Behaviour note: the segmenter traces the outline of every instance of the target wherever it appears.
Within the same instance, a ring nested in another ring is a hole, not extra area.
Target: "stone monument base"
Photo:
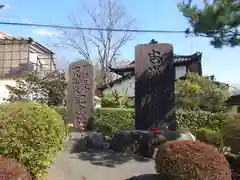
[[[132,154],[136,154],[140,156],[148,158],[152,158],[154,156],[155,148],[156,147],[166,141],[165,137],[161,135],[156,136],[153,131],[130,130],[123,130],[125,131],[121,131],[114,136],[111,142],[110,146],[113,151],[121,153]]]

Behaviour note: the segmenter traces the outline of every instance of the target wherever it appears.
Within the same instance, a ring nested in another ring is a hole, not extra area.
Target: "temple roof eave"
[[[116,67],[109,66],[108,68],[111,70],[109,71],[113,71],[117,70],[119,72],[133,71],[135,69],[135,65],[134,64],[132,65],[118,66],[119,67],[115,66]]]
[[[198,52],[195,53],[191,55],[174,55],[174,58],[173,63],[176,65],[181,65],[191,62],[199,60],[201,60],[202,56],[202,53]],[[109,68],[111,72],[117,72],[118,74],[126,72],[131,72],[135,70],[135,60],[130,63],[131,64],[119,66],[111,66],[107,67]]]

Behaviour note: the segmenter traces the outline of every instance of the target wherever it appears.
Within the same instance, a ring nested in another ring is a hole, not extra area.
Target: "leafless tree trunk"
[[[61,35],[60,39],[63,40],[60,45],[63,47],[67,47],[74,50],[78,52],[81,57],[91,62],[93,55],[97,56],[101,67],[101,71],[103,72],[103,81],[105,82],[107,78],[108,66],[115,63],[119,55],[120,50],[126,43],[134,38],[134,34],[128,31],[126,32],[115,32],[110,29],[130,29],[134,28],[135,24],[134,20],[128,18],[125,12],[123,7],[119,4],[119,0],[97,0],[99,5],[94,8],[84,8],[87,10],[85,12],[88,18],[91,20],[93,28],[105,29],[109,29],[109,31],[103,31],[99,30],[95,31],[88,30],[90,31],[78,29],[84,27],[89,27],[89,25],[85,25],[85,19],[79,15],[74,15],[69,17],[70,20],[73,26],[77,28],[76,30],[72,30],[61,29]]]

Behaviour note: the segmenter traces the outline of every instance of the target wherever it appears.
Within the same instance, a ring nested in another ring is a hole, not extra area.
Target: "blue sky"
[[[135,39],[127,44],[121,51],[121,59],[125,59],[130,60],[134,59],[134,46],[137,44],[147,43],[153,38],[159,42],[170,43],[174,45],[174,54],[187,55],[199,51],[203,53],[203,72],[207,75],[215,75],[218,81],[221,81],[232,84],[240,84],[240,69],[239,71],[240,63],[240,47],[234,48],[228,48],[226,47],[220,50],[215,49],[209,45],[209,40],[201,38],[187,38],[182,34],[137,34]],[[21,22],[29,22],[47,24],[54,24],[71,25],[68,19],[68,16],[79,11],[82,3],[90,2],[91,1],[77,0],[48,0],[34,1],[26,0],[22,1],[16,0],[2,0],[1,4],[6,4],[10,7],[1,9],[0,20],[7,20]],[[152,0],[148,1],[144,0],[119,0],[124,5],[129,16],[135,18],[139,29],[179,30],[184,30],[188,27],[188,23],[178,10],[176,5],[179,0]],[[24,27],[0,25],[0,31],[4,31],[14,36],[21,36],[32,37],[39,42],[50,47],[55,41],[54,34],[57,30],[53,29],[48,29],[32,27]],[[71,52],[67,52],[59,49],[56,52],[59,58],[66,61],[73,61],[77,59],[78,55]]]

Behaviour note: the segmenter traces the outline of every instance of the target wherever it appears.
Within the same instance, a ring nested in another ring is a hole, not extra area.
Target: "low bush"
[[[114,91],[111,93],[104,93],[104,94],[101,100],[101,107],[106,108],[133,108],[133,105],[131,101],[127,95],[127,90],[126,90],[123,95],[124,96],[120,96],[117,92],[118,91]]]
[[[231,171],[228,163],[224,155],[219,152],[212,146],[202,142],[198,141],[190,141],[184,140],[186,141],[171,141],[167,142],[160,146],[155,159],[156,170],[162,179],[169,180],[204,180],[208,179],[221,180],[231,180]]]
[[[15,159],[26,167],[33,175],[37,177],[43,173],[45,169],[51,162],[56,153],[63,147],[65,136],[65,128],[64,123],[61,117],[55,110],[51,108],[35,102],[14,102],[16,103],[2,104],[0,106],[0,130],[1,134],[0,139],[0,154],[6,156],[11,157]]]
[[[0,156],[0,179],[3,180],[33,180],[33,178],[29,172],[28,172],[24,166],[20,164],[16,161],[10,158],[4,157],[5,156]]]
[[[95,131],[100,132],[106,137],[108,138],[112,137],[114,133],[118,132],[122,129],[134,129],[134,119],[135,113],[134,109],[128,108],[98,108],[100,109],[96,109],[95,116],[95,120],[93,124],[94,128]]]
[[[214,130],[204,128],[200,128],[197,132],[196,135],[197,139],[208,144],[214,145],[216,147],[221,151],[224,146],[223,143],[223,139],[219,131],[212,131]]]
[[[240,114],[237,114],[239,115],[235,115],[229,122],[228,121],[225,125],[221,130],[221,133],[223,137],[224,145],[231,148],[231,152],[234,154],[239,154],[240,152]]]
[[[94,125],[92,125],[95,129],[109,136],[112,136],[112,133],[119,131],[121,128],[134,129],[134,124],[135,110],[131,108],[101,108],[96,110],[96,114],[94,118]],[[197,131],[201,128],[205,128],[217,131],[224,126],[224,125],[229,119],[228,114],[227,114],[223,112],[212,113],[203,111],[192,111],[180,109],[176,111],[176,118],[180,126],[181,127],[190,129],[190,130],[195,136]]]
[[[192,133],[196,135],[196,132],[201,128],[205,128],[217,131],[222,128],[229,119],[229,117],[227,113],[223,112],[219,112],[213,113],[199,110],[197,111],[193,111],[180,109],[176,111],[176,118],[178,122],[180,127],[188,128],[190,129]]]

